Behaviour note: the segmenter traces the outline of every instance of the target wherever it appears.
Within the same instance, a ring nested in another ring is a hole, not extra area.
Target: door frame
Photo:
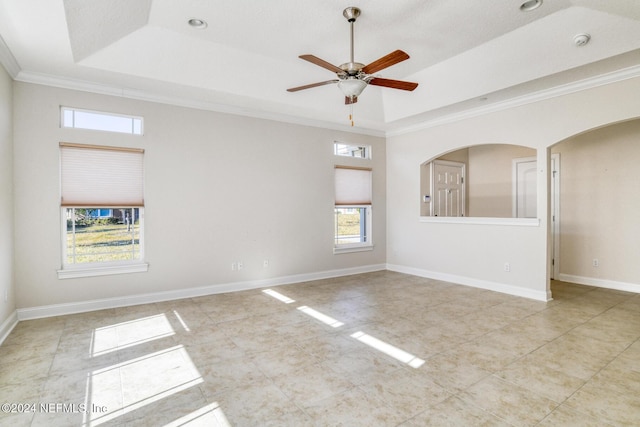
[[[550,279],[554,279],[558,277],[560,273],[560,153],[553,153],[550,157],[549,182],[549,226],[551,246],[551,260]],[[517,164],[526,162],[537,161],[537,157],[526,157],[524,158],[517,158],[513,159],[512,175],[512,214],[514,218],[517,213]]]
[[[557,279],[560,273],[560,174],[560,153],[551,153],[549,180],[550,178],[549,192],[550,190],[550,203],[549,207],[550,213],[550,227],[552,255],[551,279]]]

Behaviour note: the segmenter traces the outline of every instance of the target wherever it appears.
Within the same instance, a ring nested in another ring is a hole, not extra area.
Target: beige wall
[[[16,310],[15,297],[13,259],[13,217],[13,157],[12,124],[13,118],[12,109],[13,99],[12,80],[1,65],[0,68],[0,326]],[[0,339],[4,333],[0,329]]]
[[[512,162],[514,158],[531,157],[536,157],[536,149],[512,145],[502,145],[490,144],[470,147],[468,150],[469,164],[467,172],[469,205],[469,216],[476,217],[489,217],[510,218],[514,215],[512,209],[513,201],[513,181]]]
[[[596,279],[640,284],[640,175],[637,170],[640,159],[640,120],[634,120],[592,131],[566,140],[554,146],[551,152],[560,154],[560,253],[559,262],[561,277],[565,275]],[[598,259],[599,267],[593,267],[593,259]]]
[[[387,262],[390,269],[541,299],[548,298],[552,247],[550,237],[548,148],[565,139],[608,124],[640,117],[640,105],[637,95],[640,91],[640,78],[636,77],[484,114],[392,136],[387,139],[387,231],[388,235]],[[537,187],[537,210],[539,225],[511,220],[497,223],[471,221],[447,222],[442,219],[423,221],[416,215],[420,210],[416,195],[421,191],[420,166],[424,161],[457,149],[483,144],[517,144],[535,149],[538,164]],[[627,216],[620,216],[617,226],[624,228],[629,220]],[[636,278],[630,285],[640,292],[640,280]],[[510,272],[503,270],[506,262],[510,263]]]
[[[15,178],[16,236],[15,259],[18,308],[25,308],[170,291],[222,284],[237,284],[271,278],[384,264],[386,259],[385,140],[381,138],[126,99],[16,82],[15,87]],[[61,265],[61,244],[59,186],[59,141],[145,148],[145,248],[149,272],[77,279],[58,280],[56,271]],[[334,164],[339,160],[373,167],[373,251],[333,255],[333,234]],[[59,105],[144,116],[145,135],[141,137],[111,133],[59,128]],[[372,146],[373,160],[336,158],[333,154],[333,140]],[[231,263],[243,261],[243,271],[232,271]],[[269,268],[263,268],[263,259],[269,259]]]
[[[13,165],[4,154],[11,149],[11,133],[2,128],[2,180],[13,167],[15,219],[14,279],[18,307],[32,307],[135,295],[254,280],[388,263],[390,268],[536,298],[547,297],[550,262],[547,148],[565,139],[614,122],[640,117],[639,77],[619,82],[388,138],[385,157],[385,139],[248,118],[21,83],[13,83]],[[58,142],[63,141],[137,147],[146,149],[146,249],[150,272],[79,279],[57,280],[56,271],[60,266],[60,231]],[[415,213],[419,211],[415,195],[420,191],[420,166],[425,160],[461,148],[497,142],[503,144],[518,143],[538,149],[538,226],[513,226],[508,224],[446,223],[421,223]],[[374,251],[333,256],[333,140],[373,145],[374,193]],[[59,105],[143,115],[146,134],[142,137],[59,128]],[[0,123],[11,123],[10,78],[1,75]],[[0,231],[11,235],[11,185],[0,187],[3,220]],[[2,246],[0,259],[6,266],[0,278],[11,290],[11,250]],[[628,230],[636,212],[630,210],[608,224]],[[245,270],[233,273],[229,264],[242,259]],[[611,279],[639,281],[634,272]],[[612,263],[607,255],[597,254],[604,268]],[[271,260],[269,269],[261,267],[264,258]],[[510,273],[503,270],[504,261],[512,264]],[[14,309],[11,294],[7,312]]]

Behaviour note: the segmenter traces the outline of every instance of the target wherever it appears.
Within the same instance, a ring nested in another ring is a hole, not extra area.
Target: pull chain
[[[351,123],[351,127],[355,126],[354,125],[353,114],[353,103],[351,103],[350,106],[350,110],[349,119]]]

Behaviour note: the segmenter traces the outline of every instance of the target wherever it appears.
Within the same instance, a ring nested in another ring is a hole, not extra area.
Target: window
[[[144,209],[143,186],[143,150],[136,149],[61,143],[60,147],[61,175],[61,206],[63,237],[62,252],[62,269],[57,273],[60,278],[77,277],[127,272],[146,271],[147,267],[144,263],[143,226]]]
[[[140,208],[95,209],[91,208],[65,208],[66,228],[66,239],[65,248],[66,258],[64,262],[66,266],[121,261],[140,261],[141,257],[140,234]],[[105,211],[111,212],[108,216],[104,215]]]
[[[142,135],[143,129],[143,121],[142,117],[129,116],[103,112],[62,107],[61,110],[61,127],[106,131],[125,133],[136,135]]]
[[[369,168],[360,168],[341,166],[335,166],[335,202],[334,213],[335,235],[334,253],[349,252],[372,249],[371,230],[371,209],[372,189],[371,180],[373,171]]]
[[[334,142],[334,155],[353,157],[367,159],[371,158],[370,157],[371,146],[359,146],[347,144],[339,142]]]
[[[368,219],[368,211],[367,207],[359,207],[354,206],[350,207],[335,207],[335,246],[368,243]]]

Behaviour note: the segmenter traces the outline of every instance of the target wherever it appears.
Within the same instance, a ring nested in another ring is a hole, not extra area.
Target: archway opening
[[[535,170],[536,150],[528,147],[506,144],[486,144],[471,146],[446,153],[420,164],[420,216],[454,216],[499,218],[536,217],[536,189],[537,183]]]

